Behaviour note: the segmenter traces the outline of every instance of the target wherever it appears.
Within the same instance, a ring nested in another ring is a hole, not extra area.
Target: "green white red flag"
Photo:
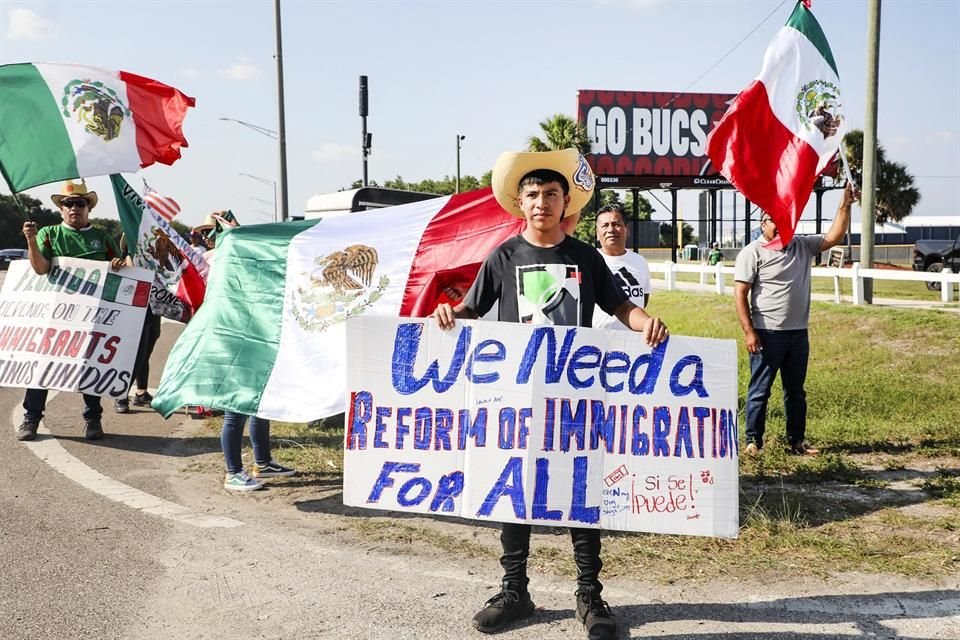
[[[735,98],[730,107],[708,136],[707,153],[715,167],[748,199],[770,214],[777,225],[779,245],[786,246],[791,240],[816,180],[837,152],[843,136],[844,122],[837,66],[823,31],[805,2],[801,1],[768,47],[759,76]]]
[[[182,132],[182,124],[188,108],[195,106],[195,100],[172,87],[148,78],[122,71],[112,71],[89,66],[45,63],[0,65],[0,141],[0,170],[13,193],[35,186],[62,180],[124,172],[134,172],[157,162],[170,165],[180,158],[180,148],[189,146]]]
[[[135,265],[154,272],[155,278],[150,289],[150,307],[154,314],[186,323],[192,317],[203,301],[206,287],[205,278],[208,267],[201,254],[193,249],[170,225],[166,218],[158,214],[151,204],[159,198],[169,201],[147,187],[148,194],[154,198],[141,198],[121,175],[110,175],[120,219],[129,252]]]
[[[204,303],[170,352],[153,407],[166,416],[186,405],[199,405],[280,420],[303,422],[343,412],[346,401],[346,320],[357,315],[426,316],[441,302],[458,302],[474,280],[484,258],[499,244],[520,232],[524,221],[505,212],[487,189],[393,207],[314,220],[235,227],[226,231],[218,241]]]

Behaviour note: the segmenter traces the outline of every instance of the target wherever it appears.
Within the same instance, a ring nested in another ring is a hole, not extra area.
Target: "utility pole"
[[[881,13],[881,0],[869,0],[868,7],[867,60],[866,79],[866,111],[864,125],[863,156],[863,183],[861,187],[861,219],[860,262],[867,268],[873,267],[876,182],[877,172],[876,159],[877,137],[878,87],[879,53]],[[873,278],[864,278],[863,285],[864,300],[868,305],[873,303]]]
[[[277,88],[278,104],[278,129],[279,151],[279,209],[281,221],[286,221],[288,217],[288,195],[285,127],[284,92],[282,52],[281,17],[280,0],[274,0],[275,17],[276,39]]]
[[[460,194],[460,178],[461,174],[460,159],[461,142],[465,139],[465,135],[460,135],[459,132],[456,136],[456,147],[457,151],[456,156],[456,175],[455,192]]]
[[[368,77],[362,74],[359,78],[359,114],[362,120],[362,153],[363,175],[362,183],[364,187],[368,186],[368,158],[372,144],[372,134],[367,132],[368,98]]]

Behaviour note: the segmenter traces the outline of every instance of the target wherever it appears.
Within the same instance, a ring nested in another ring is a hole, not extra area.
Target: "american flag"
[[[171,198],[162,195],[155,191],[147,185],[145,185],[144,201],[152,210],[169,222],[180,212],[180,207],[178,203]]]

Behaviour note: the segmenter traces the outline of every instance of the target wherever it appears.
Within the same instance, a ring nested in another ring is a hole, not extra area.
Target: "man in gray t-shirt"
[[[795,236],[787,246],[777,250],[765,247],[778,235],[776,224],[765,212],[761,217],[761,236],[742,250],[735,262],[735,298],[737,313],[745,335],[745,345],[750,357],[751,374],[746,405],[745,453],[749,456],[757,455],[763,446],[767,405],[773,383],[779,370],[783,388],[786,422],[786,431],[790,452],[799,455],[815,455],[820,452],[805,441],[807,407],[804,386],[809,356],[808,323],[810,303],[811,264],[816,255],[841,243],[848,226],[851,206],[856,197],[851,186],[845,190],[832,225],[825,235]]]

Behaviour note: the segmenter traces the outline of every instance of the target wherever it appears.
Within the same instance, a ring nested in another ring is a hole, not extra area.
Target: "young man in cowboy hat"
[[[89,225],[89,214],[99,201],[96,192],[88,191],[84,182],[75,183],[67,180],[63,186],[60,194],[53,195],[51,199],[60,210],[63,220],[61,224],[44,227],[38,231],[36,223],[32,221],[25,221],[22,231],[27,241],[28,257],[32,268],[39,275],[49,273],[53,257],[72,257],[96,260],[110,260],[112,268],[116,270],[130,263],[124,260],[116,242],[103,231]],[[43,416],[47,395],[47,389],[27,389],[23,405],[25,411],[23,421],[17,432],[17,439],[23,441],[35,439],[39,423]],[[83,394],[85,407],[83,414],[85,425],[84,437],[88,440],[98,440],[103,438],[101,397],[93,395]]]
[[[505,153],[494,166],[492,183],[495,196],[503,208],[528,222],[521,234],[506,241],[488,256],[464,301],[455,307],[441,303],[433,314],[441,329],[452,329],[456,318],[475,319],[497,304],[499,321],[591,327],[595,304],[635,331],[642,332],[648,344],[657,345],[668,337],[666,326],[629,301],[595,249],[565,233],[560,223],[567,214],[574,215],[588,202],[594,187],[594,177],[584,158],[574,149],[553,152]],[[503,578],[502,588],[473,618],[474,628],[491,634],[533,613],[535,607],[528,592],[526,571],[531,529],[530,525],[504,522],[501,533]],[[578,573],[576,617],[585,625],[590,640],[605,640],[617,637],[617,625],[601,596],[602,586],[599,579],[601,538],[598,529],[570,529]]]

